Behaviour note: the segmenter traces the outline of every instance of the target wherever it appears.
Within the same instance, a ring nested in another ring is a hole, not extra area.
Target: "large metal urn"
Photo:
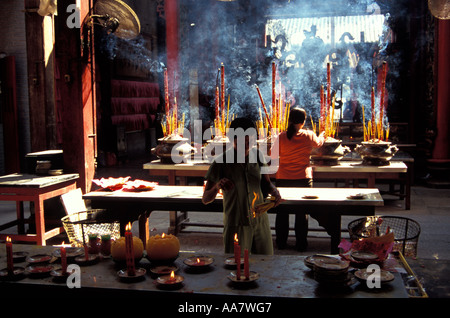
[[[392,157],[397,153],[398,149],[397,145],[392,145],[391,142],[383,141],[365,141],[355,147],[355,152],[359,154],[363,160],[363,164],[367,165],[371,165],[380,166],[388,165]]]
[[[216,156],[217,156],[225,152],[231,145],[230,141],[229,141],[228,137],[217,137],[215,138],[207,141],[206,145],[203,148],[203,156],[207,161],[212,162]]]
[[[343,158],[345,155],[351,151],[349,147],[341,145],[342,141],[335,139],[329,138],[324,141],[322,147],[314,148],[311,153],[311,159],[313,164],[320,165],[335,165],[339,164],[339,160]]]
[[[160,159],[162,163],[179,163],[184,162],[192,156],[197,150],[188,143],[189,139],[178,136],[171,136],[158,139],[159,144],[154,148],[152,150],[152,154],[154,154]]]

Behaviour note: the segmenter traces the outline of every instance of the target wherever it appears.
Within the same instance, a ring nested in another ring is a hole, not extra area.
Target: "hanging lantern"
[[[428,0],[428,6],[433,16],[439,19],[450,19],[450,0]]]

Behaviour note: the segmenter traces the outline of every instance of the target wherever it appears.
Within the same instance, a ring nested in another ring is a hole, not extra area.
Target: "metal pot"
[[[335,140],[326,140],[321,147],[314,148],[311,153],[311,159],[314,164],[333,165],[338,164],[338,161],[344,157],[348,153],[351,151],[349,147],[341,145],[342,141],[334,139]]]
[[[159,143],[155,148],[152,148],[152,154],[156,155],[163,163],[179,163],[184,162],[194,154],[196,153],[196,149],[188,143],[189,138],[183,138],[180,136],[173,137],[166,137],[158,139]]]
[[[397,153],[398,149],[397,145],[392,145],[391,142],[387,142],[383,141],[373,142],[370,141],[366,142],[361,142],[361,145],[357,145],[355,148],[355,152],[359,154],[363,160],[363,164],[380,166],[385,165],[389,165],[389,162],[393,156]]]

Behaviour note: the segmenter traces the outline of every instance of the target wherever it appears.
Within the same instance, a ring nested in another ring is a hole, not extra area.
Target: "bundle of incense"
[[[215,102],[215,114],[214,125],[216,133],[225,136],[230,124],[230,120],[234,119],[230,117],[230,96],[228,96],[228,102],[227,109],[225,109],[225,71],[223,63],[221,63],[221,67],[218,70],[216,81]],[[220,73],[220,86],[218,82],[219,77]]]
[[[172,110],[170,106],[169,87],[167,67],[164,70],[164,87],[165,109],[165,114],[162,122],[166,123],[162,125],[163,135],[168,136],[176,134],[183,130],[184,126],[184,113],[183,115],[183,119],[182,123],[178,123],[178,110],[176,97],[174,97],[173,105]],[[173,95],[175,96],[175,92]]]
[[[376,116],[375,97],[375,90],[373,86],[371,89],[371,119],[367,123],[367,128],[366,125],[364,107],[362,105],[363,119],[363,137],[364,141],[387,141],[389,137],[389,129],[390,131],[389,123],[384,124],[385,120],[385,89],[387,70],[387,64],[384,60],[382,67],[381,76],[380,93],[379,116]]]
[[[253,212],[253,216],[254,218],[258,217],[269,210],[275,206],[274,198],[270,197],[266,201],[253,207],[252,212]]]

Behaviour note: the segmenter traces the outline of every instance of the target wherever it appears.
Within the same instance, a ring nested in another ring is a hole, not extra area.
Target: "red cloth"
[[[111,120],[113,125],[118,125],[125,126],[125,130],[127,131],[140,130],[148,129],[150,126],[150,121],[149,117],[145,114],[131,114],[129,115],[115,115],[111,116]]]
[[[114,115],[139,114],[156,113],[160,101],[158,97],[142,98],[117,97],[116,97],[111,97],[111,110]]]
[[[123,80],[111,80],[111,96],[114,97],[159,97],[159,87],[158,83],[144,82],[131,81]]]

